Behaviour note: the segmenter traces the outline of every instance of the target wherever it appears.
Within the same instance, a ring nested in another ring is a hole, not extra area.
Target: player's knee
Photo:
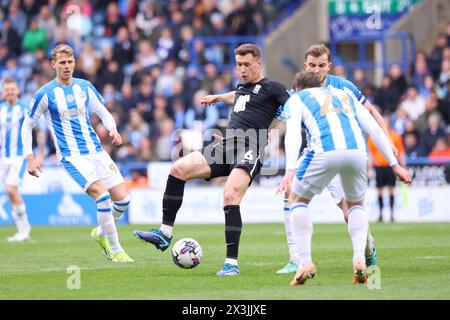
[[[18,192],[18,188],[15,186],[11,185],[7,185],[6,188],[7,193],[9,197],[9,198],[14,199],[19,195]]]
[[[180,162],[175,162],[172,166],[170,170],[170,175],[171,175],[177,178],[185,181],[186,180],[188,167],[184,163]]]
[[[229,187],[224,189],[224,205],[239,205],[241,198],[239,189],[234,187]]]

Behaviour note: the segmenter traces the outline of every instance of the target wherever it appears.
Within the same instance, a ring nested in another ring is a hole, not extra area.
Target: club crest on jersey
[[[75,101],[75,97],[71,94],[67,94],[69,95],[66,95],[66,99],[68,103],[73,103]]]
[[[256,94],[258,94],[262,86],[259,84],[255,85],[255,86],[253,90],[253,93]]]
[[[234,107],[234,112],[238,113],[239,112],[244,111],[246,107],[246,103],[250,100],[250,95],[242,95],[244,96],[239,96]]]
[[[83,91],[80,91],[78,94],[78,95],[81,99],[81,101],[85,102],[87,98],[86,95],[87,94]]]

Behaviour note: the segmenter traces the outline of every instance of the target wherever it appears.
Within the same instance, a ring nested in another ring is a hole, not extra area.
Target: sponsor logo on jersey
[[[258,94],[262,86],[259,84],[255,85],[255,86],[253,90],[253,93],[256,94]]]

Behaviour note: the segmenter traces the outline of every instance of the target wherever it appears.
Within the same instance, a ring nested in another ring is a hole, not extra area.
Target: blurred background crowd
[[[92,82],[105,99],[107,107],[114,116],[124,140],[122,147],[112,148],[105,129],[94,116],[93,123],[106,149],[117,162],[164,161],[171,159],[171,153],[178,140],[177,129],[192,130],[214,128],[225,128],[231,107],[221,103],[204,109],[199,103],[201,96],[232,91],[237,82],[236,76],[223,66],[232,62],[232,50],[219,43],[211,45],[195,40],[195,36],[257,36],[267,33],[299,1],[235,0],[228,1],[210,0],[165,1],[151,0],[88,1],[84,0],[61,1],[53,0],[0,0],[0,78],[13,75],[19,82],[22,100],[28,102],[36,90],[55,76],[48,60],[50,50],[57,44],[67,43],[75,49],[77,62],[74,76],[87,79]],[[366,78],[363,70],[358,69],[348,72],[337,64],[332,72],[353,81],[382,113],[388,114],[391,128],[401,134],[409,158],[450,156],[450,23],[445,31],[439,35],[432,51],[428,52],[418,49],[414,62],[406,74],[398,65],[392,65],[386,72],[381,86],[377,87]],[[35,134],[35,151],[49,162],[54,161],[54,146],[44,124]],[[281,142],[279,156],[283,155]]]

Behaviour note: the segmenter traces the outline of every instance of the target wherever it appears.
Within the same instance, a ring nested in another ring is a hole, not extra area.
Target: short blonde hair
[[[67,54],[72,57],[73,55],[74,57],[74,51],[72,47],[66,44],[60,44],[53,48],[53,49],[51,52],[51,56],[52,60],[55,60],[58,53],[63,53]]]

